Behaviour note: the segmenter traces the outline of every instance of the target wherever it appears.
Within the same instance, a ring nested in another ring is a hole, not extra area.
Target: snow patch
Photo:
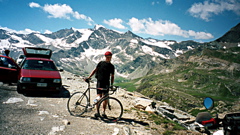
[[[54,43],[54,39],[46,37],[40,34],[34,34],[46,43],[44,44],[50,44]]]
[[[29,99],[27,104],[26,105],[35,107],[39,105],[35,104],[35,101],[31,99]]]
[[[79,32],[83,34],[82,37],[76,40],[76,44],[77,42],[78,44],[84,41],[87,41],[90,36],[93,32],[92,30],[86,29],[78,29]]]
[[[188,50],[192,50],[195,49],[190,46],[187,46]]]
[[[24,100],[20,98],[12,97],[14,98],[10,98],[5,102],[2,103],[4,104],[9,104],[14,103],[23,102]]]
[[[37,115],[49,115],[49,112],[47,111],[39,111],[39,114]]]
[[[147,44],[159,47],[164,48],[168,48],[166,49],[172,50],[172,48],[168,46],[170,45],[174,43],[175,42],[163,41],[157,41],[153,39],[148,39],[150,40],[143,40],[141,41]]]
[[[56,132],[63,131],[65,129],[65,125],[62,126],[52,127],[52,129],[48,135],[56,135]]]
[[[177,57],[181,55],[182,53],[183,55],[183,51],[181,50],[176,50],[175,55]]]
[[[138,40],[134,39],[133,39],[129,42],[133,43],[138,44]]]
[[[159,56],[165,59],[167,59],[169,58],[163,55],[164,54],[160,54],[158,53],[153,51],[153,49],[149,47],[144,45],[143,47],[142,45],[142,49],[144,53],[149,54],[153,56]]]
[[[90,58],[89,59],[91,58],[95,63],[101,62],[99,61],[104,60],[104,57],[100,58],[101,59],[97,58],[95,58],[102,55],[103,56],[104,56],[105,52],[110,50],[108,47],[103,49],[93,49],[91,46],[90,48],[85,50],[86,51],[82,53],[81,58],[82,59]],[[113,56],[114,58],[114,55]]]

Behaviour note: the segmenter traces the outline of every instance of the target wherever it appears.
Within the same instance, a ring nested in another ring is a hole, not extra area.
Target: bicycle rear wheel
[[[100,101],[97,109],[98,113],[102,119],[105,119],[113,122],[117,122],[122,116],[123,112],[123,107],[120,101],[117,99],[113,97],[107,97]],[[104,110],[104,104],[106,108],[104,113]]]
[[[88,104],[88,97],[84,94],[81,92],[77,92],[75,93],[68,99],[67,106],[69,113],[74,116],[81,116],[84,112],[85,114]]]

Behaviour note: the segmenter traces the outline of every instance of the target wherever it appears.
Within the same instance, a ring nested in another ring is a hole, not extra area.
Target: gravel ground
[[[153,122],[149,121],[143,116],[139,116],[138,111],[124,112],[122,120],[117,123],[111,123],[94,118],[94,114],[96,110],[85,114],[81,117],[71,116],[67,110],[67,103],[69,96],[73,93],[77,91],[83,91],[87,86],[83,79],[70,73],[66,72],[61,73],[64,89],[60,94],[47,94],[23,95],[16,93],[16,85],[10,86],[0,83],[0,106],[1,110],[0,127],[0,134],[3,135],[72,135],[141,135],[162,134],[166,130],[159,125],[157,126],[153,124]],[[142,96],[135,93],[133,97],[128,97],[124,96],[127,92],[121,89],[117,94],[112,96],[117,97],[122,103],[125,110],[129,109],[133,107],[132,100],[136,97]],[[96,93],[94,89],[91,94],[93,100],[96,96]],[[196,133],[183,131],[183,133],[179,132],[179,134],[194,134]],[[91,85],[95,87],[95,84]],[[137,118],[141,117],[141,119]]]

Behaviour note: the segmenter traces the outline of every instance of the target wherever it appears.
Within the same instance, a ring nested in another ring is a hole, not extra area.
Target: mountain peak
[[[216,40],[218,42],[224,42],[235,43],[239,43],[240,41],[240,23],[239,23],[234,27],[232,28],[226,33],[221,37]]]
[[[104,26],[97,24],[96,26],[95,24],[94,30],[98,30],[100,28],[106,28]]]

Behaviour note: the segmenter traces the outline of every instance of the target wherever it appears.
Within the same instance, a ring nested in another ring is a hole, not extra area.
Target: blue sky
[[[151,37],[162,40],[162,39],[179,41],[194,40],[200,42],[205,42],[212,41],[220,37],[233,27],[237,25],[240,21],[240,0],[0,0],[0,28],[2,28],[23,33],[28,33],[34,31],[42,33],[54,32],[62,29],[74,27],[78,29],[93,28],[97,24],[103,25],[104,27],[122,32],[125,32],[129,30],[136,34],[145,38]]]

